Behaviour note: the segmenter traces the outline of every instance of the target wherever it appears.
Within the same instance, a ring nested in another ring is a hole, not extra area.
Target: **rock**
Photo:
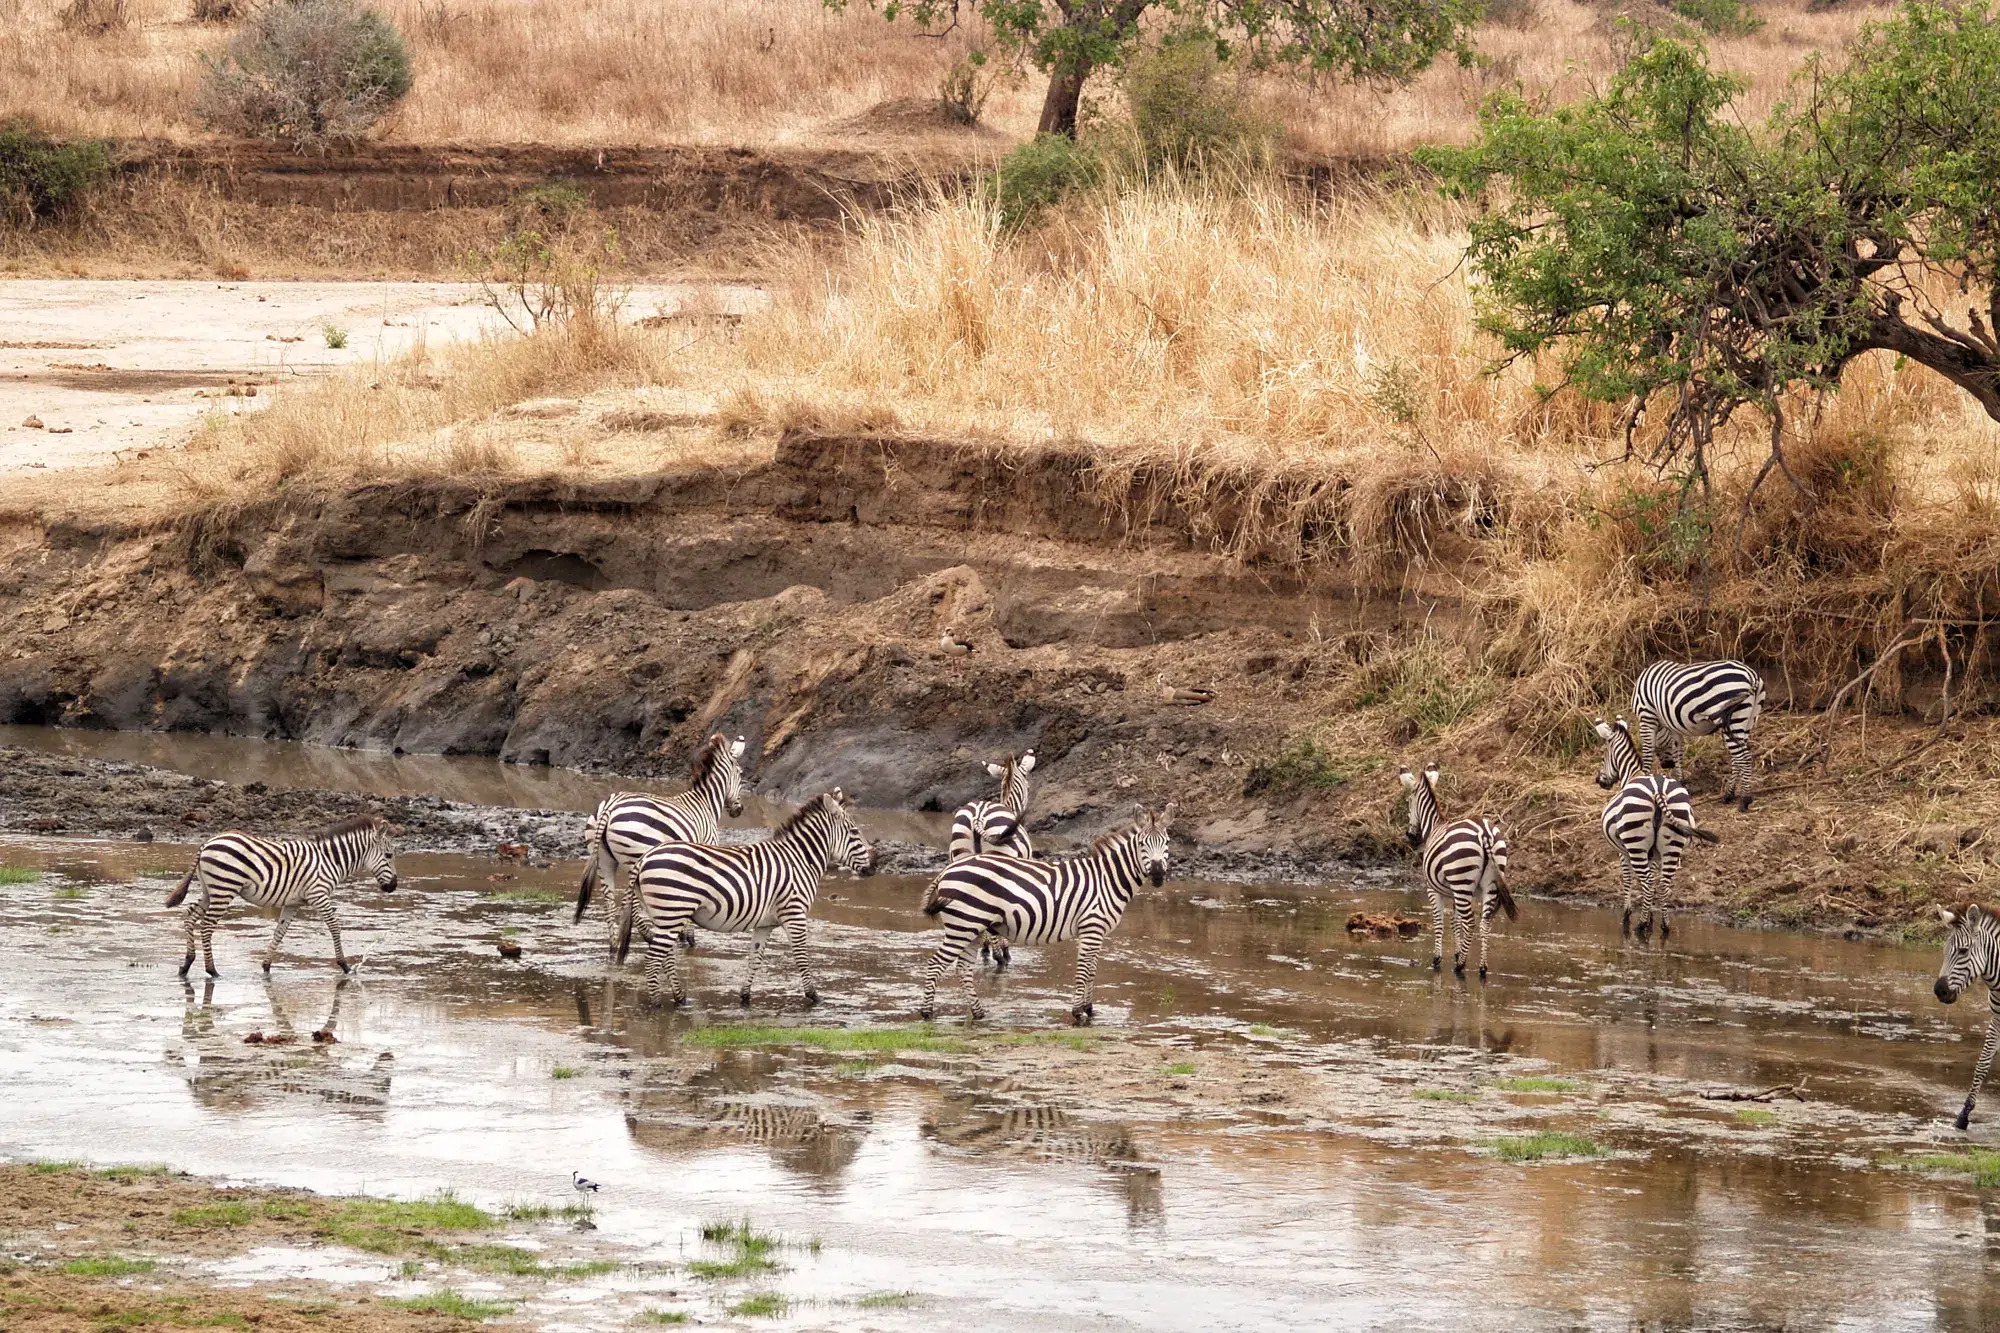
[[[1346,920],[1346,928],[1349,933],[1377,938],[1410,938],[1422,932],[1425,926],[1421,918],[1409,917],[1399,911],[1385,916],[1356,911]]]
[[[33,429],[44,429],[44,423],[37,415],[31,414],[21,423],[24,428]]]
[[[152,828],[143,826],[133,834],[133,840],[142,843],[152,843],[155,838]]]
[[[1941,824],[1922,825],[1911,835],[1910,842],[1917,849],[1941,855],[1951,854],[1978,841],[1984,833],[1982,827]]]

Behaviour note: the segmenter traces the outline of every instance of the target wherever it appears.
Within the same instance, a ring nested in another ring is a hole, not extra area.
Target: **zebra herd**
[[[875,854],[838,788],[810,799],[761,842],[721,845],[721,820],[743,811],[743,739],[715,734],[695,753],[691,787],[671,798],[621,791],[602,800],[586,827],[587,858],[573,917],[579,922],[595,896],[604,909],[610,951],[623,962],[636,932],[644,941],[648,1000],[686,999],[678,954],[694,945],[692,928],[752,935],[739,1001],[747,1006],[763,945],[781,929],[807,1004],[817,1003],[819,987],[807,945],[807,926],[821,880],[830,868],[872,874]],[[1156,812],[1139,806],[1135,821],[1063,860],[1037,859],[1027,830],[1033,750],[985,766],[1000,783],[998,795],[963,805],[953,816],[947,866],[932,879],[919,906],[944,932],[922,967],[920,1014],[935,1017],[937,985],[949,971],[962,971],[968,1017],[981,1017],[973,951],[1005,970],[1012,942],[1078,944],[1071,1019],[1091,1022],[1097,960],[1142,882],[1165,882],[1174,804]],[[1612,793],[1602,815],[1603,833],[1617,856],[1624,892],[1623,929],[1631,929],[1635,900],[1642,914],[1637,934],[1669,936],[1668,903],[1689,841],[1720,841],[1696,822],[1690,792],[1677,773],[1688,737],[1721,733],[1732,763],[1724,798],[1747,812],[1752,800],[1751,733],[1766,701],[1762,677],[1740,661],[1689,663],[1655,662],[1638,675],[1632,698],[1638,733],[1624,717],[1593,724],[1606,750],[1597,783]],[[165,905],[184,906],[184,978],[199,950],[212,977],[214,923],[234,899],[278,910],[278,923],[261,965],[267,974],[301,905],[328,926],[338,967],[348,972],[331,896],[337,885],[368,876],[383,893],[396,889],[392,824],[363,815],[302,837],[272,839],[232,831],[208,841]],[[1448,903],[1452,911],[1454,971],[1462,975],[1476,934],[1479,977],[1488,976],[1487,936],[1494,915],[1519,916],[1506,882],[1508,844],[1498,822],[1480,816],[1445,822],[1437,795],[1439,768],[1400,774],[1430,909],[1433,971],[1442,969]],[[1947,1004],[1978,981],[1988,985],[1993,1014],[1957,1127],[1964,1129],[2000,1044],[2000,913],[1970,905],[1939,912],[1948,934],[1935,996]]]

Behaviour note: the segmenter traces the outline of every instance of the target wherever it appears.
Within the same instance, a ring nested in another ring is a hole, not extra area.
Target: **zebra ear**
[[[1161,811],[1158,817],[1158,824],[1163,831],[1168,827],[1177,811],[1177,802],[1169,802]]]
[[[1406,788],[1414,790],[1417,784],[1417,780],[1410,770],[1406,768],[1399,771],[1399,776],[1402,783]]]
[[[1005,770],[1001,765],[990,762],[983,764],[991,777],[998,778],[1003,778],[1005,774]]]
[[[1612,739],[1613,733],[1613,728],[1600,718],[1596,720],[1593,725],[1596,733],[1602,740],[1608,741]]]
[[[1951,909],[1942,906],[1936,908],[1939,919],[1948,926],[1955,926],[1958,922],[1958,917]]]
[[[731,744],[731,753],[733,758],[741,760],[747,748],[747,741],[745,737],[739,735]]]
[[[1021,770],[1024,774],[1032,772],[1036,763],[1035,753],[1031,749],[1023,752],[1020,761]]]

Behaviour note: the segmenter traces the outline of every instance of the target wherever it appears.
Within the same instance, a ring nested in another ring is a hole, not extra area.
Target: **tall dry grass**
[[[400,142],[603,144],[688,142],[766,145],[885,142],[875,127],[853,120],[883,100],[934,97],[946,71],[981,35],[970,23],[942,40],[927,39],[856,4],[837,14],[816,0],[578,0],[555,9],[537,0],[377,0],[410,40],[416,71],[416,88],[382,132]],[[201,137],[191,111],[199,80],[198,54],[222,49],[228,28],[188,21],[188,0],[131,0],[128,26],[99,36],[77,31],[59,21],[67,0],[6,0],[16,12],[0,25],[0,117],[25,113],[64,133]],[[1420,143],[1463,139],[1479,99],[1496,87],[1517,83],[1566,97],[1614,68],[1614,6],[1543,0],[1525,27],[1489,25],[1478,34],[1483,63],[1470,70],[1440,65],[1402,91],[1273,77],[1257,85],[1299,152],[1336,155],[1396,153]],[[1870,11],[1850,6],[1815,14],[1801,0],[1758,5],[1769,21],[1760,34],[1715,42],[1718,63],[1753,78],[1752,111],[1776,96],[1808,51],[1837,49]],[[988,122],[1018,139],[1032,133],[1044,83],[1030,70],[1020,81],[1002,84],[985,110]],[[1116,101],[1107,76],[1092,82],[1093,98]]]

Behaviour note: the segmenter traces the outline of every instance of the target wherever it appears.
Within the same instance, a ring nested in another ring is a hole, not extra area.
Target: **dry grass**
[[[416,68],[416,89],[382,131],[401,142],[600,144],[731,143],[762,145],[881,141],[880,128],[853,119],[884,100],[935,97],[944,73],[979,36],[969,25],[941,41],[922,38],[855,5],[839,15],[812,0],[578,0],[559,15],[530,0],[379,0],[410,41]],[[200,137],[191,110],[199,79],[198,55],[226,44],[227,26],[189,22],[186,0],[129,0],[125,26],[95,34],[60,21],[69,0],[0,0],[0,117],[25,112],[66,133]],[[1478,100],[1495,87],[1517,83],[1570,96],[1614,66],[1613,8],[1540,0],[1536,21],[1525,27],[1490,25],[1480,33],[1481,65],[1438,67],[1402,91],[1268,79],[1260,90],[1303,153],[1375,155],[1467,136]],[[1758,6],[1769,22],[1758,35],[1716,42],[1718,63],[1753,77],[1752,112],[1771,101],[1808,51],[1837,49],[1870,11],[1848,6],[1818,14],[1788,3]],[[1025,79],[1001,85],[984,113],[988,122],[1017,139],[1031,133],[1044,84],[1031,70]],[[941,131],[933,137],[964,150],[964,136]],[[1092,96],[1107,97],[1111,81],[1099,79]]]

